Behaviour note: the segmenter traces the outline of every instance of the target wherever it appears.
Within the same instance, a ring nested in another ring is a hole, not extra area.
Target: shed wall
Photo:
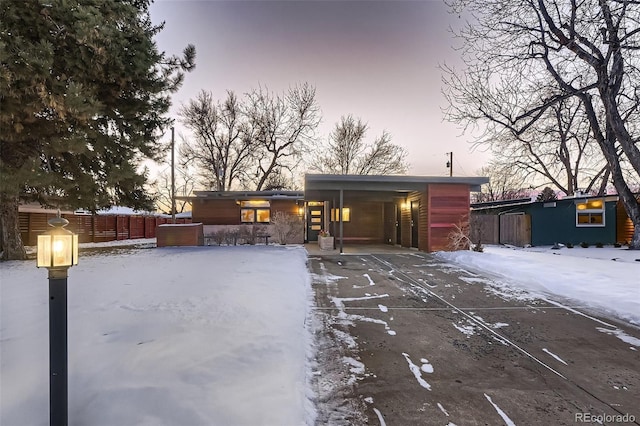
[[[420,244],[420,250],[430,251],[448,250],[449,240],[449,234],[455,230],[455,225],[468,220],[470,209],[470,189],[469,185],[456,184],[430,184],[427,189],[428,205],[428,229],[426,237],[426,244]]]

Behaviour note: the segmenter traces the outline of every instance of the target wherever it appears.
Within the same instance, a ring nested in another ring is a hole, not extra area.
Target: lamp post
[[[68,422],[67,328],[67,272],[69,267],[78,264],[78,236],[64,228],[70,222],[59,216],[48,221],[52,229],[38,236],[37,241],[37,267],[44,267],[48,269],[49,289],[49,322],[50,378],[50,426],[67,426]]]

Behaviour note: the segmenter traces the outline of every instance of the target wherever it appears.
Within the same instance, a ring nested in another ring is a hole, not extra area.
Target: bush
[[[565,244],[566,248],[572,248],[575,246],[571,243],[567,243]]]
[[[589,243],[585,242],[581,242],[580,245],[583,248],[588,248],[590,246]]]
[[[213,240],[214,243],[219,246],[226,242],[227,238],[227,234],[226,230],[222,229],[220,229],[210,235],[210,239]]]
[[[615,244],[614,242],[614,247],[617,248],[621,248],[622,246],[622,244],[618,242],[616,242]]]
[[[594,245],[598,248],[602,248],[604,247],[603,243],[599,242],[598,242]]]
[[[304,229],[304,225],[302,220],[299,216],[284,212],[278,211],[273,216],[271,222],[275,235],[276,240],[282,245],[286,245],[290,241],[298,237],[300,237]]]

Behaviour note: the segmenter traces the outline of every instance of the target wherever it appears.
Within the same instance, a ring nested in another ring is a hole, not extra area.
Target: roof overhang
[[[178,199],[189,201],[206,199],[204,200],[244,200],[261,199],[272,200],[277,199],[300,200],[304,200],[304,192],[296,191],[194,191],[194,196],[182,197],[175,197]]]
[[[489,182],[488,177],[447,177],[437,176],[363,175],[342,175],[309,174],[305,176],[305,199],[312,199],[324,191],[335,191],[339,190],[348,191],[384,193],[387,197],[393,193],[400,197],[415,191],[424,191],[429,184],[456,184],[469,185],[471,191],[475,192],[480,190],[481,185]]]

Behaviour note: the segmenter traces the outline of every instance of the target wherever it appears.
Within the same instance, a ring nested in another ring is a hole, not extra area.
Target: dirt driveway
[[[591,314],[583,307],[553,300],[534,299],[521,292],[505,294],[492,285],[492,280],[443,263],[429,254],[409,251],[401,253],[338,255],[309,254],[317,307],[313,322],[319,346],[315,376],[319,413],[317,424],[346,425],[372,424],[393,425],[565,425],[581,423],[640,424],[640,348],[632,345],[640,336],[639,329]]]

